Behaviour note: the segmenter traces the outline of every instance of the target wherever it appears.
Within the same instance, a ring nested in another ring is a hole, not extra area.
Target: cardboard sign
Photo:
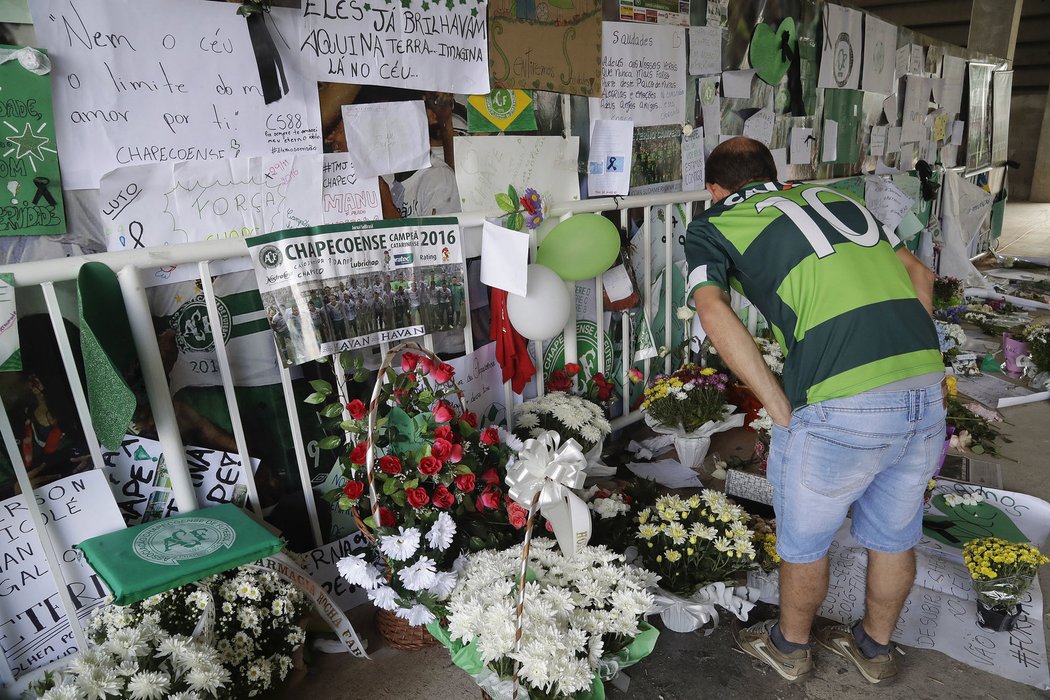
[[[488,9],[489,15],[491,53],[489,57],[493,87],[546,90],[553,92],[592,96],[600,93],[602,29],[600,0],[578,0],[572,3],[546,3],[542,18],[538,16],[522,17],[525,12],[512,0],[490,0]]]

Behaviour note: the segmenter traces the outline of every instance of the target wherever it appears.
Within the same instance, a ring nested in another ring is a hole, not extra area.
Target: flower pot
[[[1002,340],[1005,362],[1003,368],[1004,374],[1012,378],[1019,378],[1023,372],[1023,368],[1018,364],[1017,360],[1028,353],[1028,346],[1026,342],[1014,338],[1007,333],[1003,333]]]
[[[983,601],[977,600],[977,622],[982,627],[997,632],[1009,631],[1013,629],[1022,611],[1021,604],[1016,604],[1006,609],[987,605]]]
[[[690,469],[699,470],[710,448],[711,442],[711,436],[698,437],[691,435],[674,435],[674,444],[679,462]]]

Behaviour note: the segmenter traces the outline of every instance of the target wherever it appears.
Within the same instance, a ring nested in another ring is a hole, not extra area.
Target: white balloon
[[[562,332],[569,319],[571,302],[565,282],[550,268],[537,264],[529,264],[527,272],[527,282],[526,297],[508,293],[507,304],[508,316],[515,329],[524,337],[533,340],[549,340]]]

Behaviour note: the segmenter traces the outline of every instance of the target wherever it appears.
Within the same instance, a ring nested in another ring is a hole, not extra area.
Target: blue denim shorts
[[[774,488],[774,507],[777,518],[777,550],[785,562],[806,563],[818,560],[828,552],[831,541],[852,507],[851,534],[863,547],[882,552],[903,552],[913,547],[920,539],[924,491],[938,464],[945,437],[945,416],[940,383],[925,388],[883,392],[870,392],[808,405],[795,411],[788,429],[774,425],[767,472]]]

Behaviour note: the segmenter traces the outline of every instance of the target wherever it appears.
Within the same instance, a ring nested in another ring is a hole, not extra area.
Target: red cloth
[[[507,312],[507,291],[492,288],[490,301],[491,313],[491,325],[490,338],[496,342],[496,358],[501,367],[503,382],[510,381],[515,393],[521,393],[527,383],[535,374],[536,370],[528,350],[528,343],[514,328],[509,319]]]

